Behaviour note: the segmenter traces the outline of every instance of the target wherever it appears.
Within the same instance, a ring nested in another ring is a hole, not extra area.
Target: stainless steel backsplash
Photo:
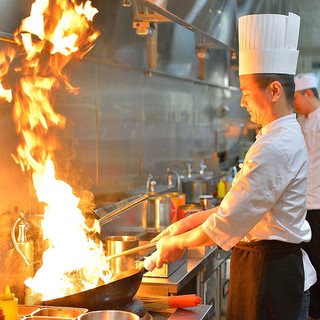
[[[186,162],[194,162],[194,169],[198,170],[198,159],[209,157],[217,151],[229,151],[234,159],[237,154],[237,144],[241,136],[241,129],[232,135],[222,129],[248,121],[247,114],[239,105],[240,93],[237,89],[237,71],[232,69],[230,52],[224,49],[208,49],[204,81],[197,80],[198,62],[196,51],[196,37],[194,33],[174,23],[159,24],[158,33],[157,70],[151,70],[146,67],[146,38],[137,35],[132,27],[132,9],[123,7],[121,1],[105,0],[98,0],[93,3],[99,10],[95,23],[101,34],[94,49],[86,55],[83,60],[71,62],[66,68],[72,84],[80,88],[79,95],[73,95],[62,88],[54,92],[54,109],[67,117],[66,129],[56,131],[63,147],[56,153],[57,175],[68,182],[79,194],[88,189],[100,201],[117,201],[128,194],[144,191],[148,174],[152,173],[161,185],[166,183],[166,168],[170,167],[182,172],[186,167]],[[29,172],[24,174],[11,158],[11,153],[15,153],[19,138],[15,132],[10,103],[3,103],[0,109],[0,212],[13,211],[15,207],[28,211],[36,212],[38,207]],[[0,19],[4,33],[13,33],[20,23],[21,18],[29,14],[28,1],[6,1],[11,10],[0,12]],[[223,104],[229,105],[230,111],[222,120],[216,115]],[[1,48],[7,44],[2,40]],[[17,10],[15,15],[13,8]]]

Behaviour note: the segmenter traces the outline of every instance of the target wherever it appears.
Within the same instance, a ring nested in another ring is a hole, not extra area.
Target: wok
[[[42,301],[42,304],[48,306],[61,306],[68,307],[85,308],[91,311],[116,308],[122,305],[129,303],[135,295],[140,286],[143,275],[148,271],[143,267],[140,269],[136,269],[130,270],[116,274],[111,278],[111,282],[108,283],[89,290],[87,290],[74,294],[55,299]]]

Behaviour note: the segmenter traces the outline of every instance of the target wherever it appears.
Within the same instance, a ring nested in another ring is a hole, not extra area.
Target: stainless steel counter
[[[188,283],[201,272],[206,272],[208,268],[211,272],[217,269],[219,265],[227,259],[230,253],[219,249],[215,246],[205,248],[208,250],[202,252],[203,248],[189,249],[188,257],[187,261],[183,264],[167,278],[149,277],[144,277],[138,292],[138,296],[147,294],[152,295],[172,295],[176,294]]]
[[[212,306],[204,305],[199,305],[196,307],[190,308],[178,309],[173,313],[162,313],[150,312],[150,313],[153,318],[153,320],[186,320],[184,319],[193,320],[207,320],[211,319],[213,312],[213,308]]]

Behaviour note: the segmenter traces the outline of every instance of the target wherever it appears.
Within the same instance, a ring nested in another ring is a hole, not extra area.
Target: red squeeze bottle
[[[2,308],[0,306],[0,320],[5,320],[5,315]]]

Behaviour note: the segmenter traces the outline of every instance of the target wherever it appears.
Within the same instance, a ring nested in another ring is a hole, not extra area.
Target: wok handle
[[[156,246],[157,242],[153,242],[151,243],[127,250],[110,256],[106,257],[106,261],[108,261],[112,259],[116,258],[130,254],[138,252],[145,249],[152,248]]]

